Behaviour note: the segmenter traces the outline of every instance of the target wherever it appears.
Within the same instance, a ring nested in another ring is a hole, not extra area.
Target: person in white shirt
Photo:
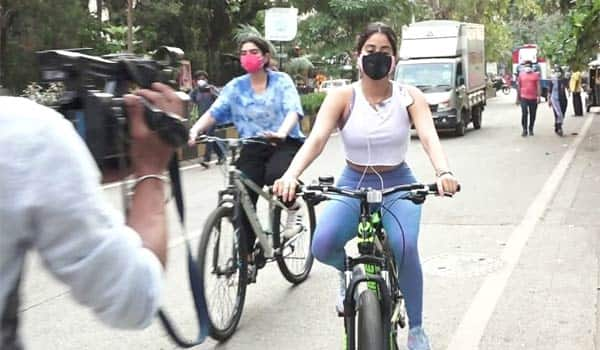
[[[0,97],[0,252],[0,349],[23,349],[18,333],[19,284],[23,277],[23,267],[26,254],[33,250],[38,252],[45,266],[55,277],[69,286],[71,294],[76,301],[90,308],[106,324],[119,328],[142,328],[149,325],[158,309],[163,283],[163,269],[166,262],[167,242],[167,230],[164,205],[165,193],[161,176],[175,151],[146,126],[140,96],[167,112],[181,114],[185,105],[168,86],[154,83],[151,90],[143,90],[124,98],[130,122],[130,154],[133,175],[137,178],[126,223],[118,213],[102,198],[101,175],[88,149],[69,121],[56,111],[23,98],[11,97]]]
[[[457,191],[458,182],[450,170],[434,126],[432,116],[423,94],[415,87],[400,84],[389,80],[397,55],[397,38],[392,29],[383,23],[371,23],[359,37],[356,48],[361,79],[352,85],[339,88],[328,93],[318,113],[315,124],[309,136],[282,177],[275,182],[273,191],[287,201],[294,197],[299,176],[322,151],[333,129],[339,127],[345,151],[346,166],[338,180],[337,186],[352,188],[368,187],[381,189],[417,182],[405,159],[410,137],[411,122],[414,126],[434,168],[440,193],[452,194]],[[384,215],[382,220],[399,268],[399,286],[405,298],[409,321],[408,350],[423,350],[430,349],[429,341],[422,327],[423,276],[417,247],[421,212],[420,207],[409,201],[399,200],[400,192],[384,198],[384,206],[394,215]],[[319,218],[314,234],[312,252],[317,259],[343,272],[345,257],[344,244],[355,236],[360,212],[357,200],[342,197],[328,203]],[[338,307],[338,312],[342,313],[345,288],[342,274]]]

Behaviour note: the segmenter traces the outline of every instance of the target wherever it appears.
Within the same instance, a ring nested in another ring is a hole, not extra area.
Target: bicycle
[[[234,164],[240,149],[243,145],[251,143],[268,143],[263,139],[248,138],[242,139],[201,136],[197,142],[220,142],[232,158],[225,157],[223,167],[226,180],[225,188],[218,193],[218,204],[205,223],[198,249],[198,266],[204,282],[206,301],[210,323],[210,334],[215,340],[223,341],[229,338],[234,332],[241,318],[247,285],[255,281],[255,276],[248,276],[249,265],[255,273],[269,262],[275,260],[283,276],[291,283],[298,284],[304,281],[309,275],[313,262],[313,257],[310,249],[315,223],[314,204],[299,195],[296,200],[304,214],[302,222],[298,222],[296,230],[288,237],[282,236],[281,228],[285,222],[281,216],[289,211],[284,204],[245,176]],[[269,202],[269,228],[264,230],[249,196],[248,188]],[[256,244],[248,245],[246,234],[240,234],[240,216],[242,212],[246,214],[257,239]],[[253,254],[253,261],[248,260],[248,254]]]
[[[382,190],[367,188],[352,190],[333,186],[333,177],[319,177],[319,184],[304,186],[303,190],[305,198],[316,197],[312,201],[317,202],[332,199],[336,194],[360,200],[360,218],[357,230],[358,257],[347,256],[345,262],[345,278],[346,292],[344,300],[344,312],[338,316],[345,318],[345,350],[355,350],[358,342],[358,350],[368,350],[399,349],[396,339],[398,326],[403,329],[406,325],[406,315],[403,296],[398,287],[398,267],[381,222],[384,196],[399,192],[407,192],[399,199],[410,200],[416,204],[423,204],[427,195],[437,194],[437,185],[412,184],[397,186]],[[358,322],[355,318],[358,313]],[[358,332],[355,331],[358,324]]]

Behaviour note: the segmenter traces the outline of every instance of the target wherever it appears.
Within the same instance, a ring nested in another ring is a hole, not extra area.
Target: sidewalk
[[[517,265],[495,310],[479,348],[484,349],[571,349],[600,350],[600,315],[599,311],[600,265],[600,113],[587,113],[584,122],[591,118],[591,126],[581,142],[573,160],[566,172],[553,199],[528,240]]]

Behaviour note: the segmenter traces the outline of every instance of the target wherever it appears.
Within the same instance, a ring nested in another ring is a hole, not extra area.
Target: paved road
[[[564,138],[553,135],[553,118],[547,105],[540,105],[535,137],[521,138],[519,109],[512,103],[514,95],[489,99],[481,130],[469,129],[465,137],[442,136],[442,141],[454,171],[463,184],[463,191],[454,199],[431,199],[425,205],[420,241],[420,248],[425,274],[425,299],[424,322],[434,349],[597,349],[598,251],[600,222],[600,118],[591,114],[583,118],[566,118]],[[335,271],[317,262],[309,279],[301,286],[291,287],[273,265],[260,271],[257,284],[250,286],[244,311],[238,330],[231,340],[221,346],[210,340],[196,349],[341,349],[342,324],[333,312],[337,282]],[[30,349],[176,349],[158,323],[141,332],[112,331],[96,321],[89,311],[77,306],[71,299],[67,288],[47,274],[36,256],[32,255],[28,266],[23,307],[23,334]],[[185,271],[184,252],[173,211],[171,207],[172,232],[165,305],[187,334],[193,335],[195,324]],[[216,190],[224,183],[217,169],[203,170],[197,166],[184,170],[188,223],[188,232],[196,238],[203,221],[216,201]],[[305,179],[312,179],[321,174],[337,174],[343,163],[343,155],[339,137],[332,137],[322,156],[306,172]],[[413,138],[407,160],[421,181],[433,180],[433,171],[417,139]],[[118,188],[106,188],[106,195],[116,206],[119,202]],[[405,344],[405,332],[401,332],[401,344]]]

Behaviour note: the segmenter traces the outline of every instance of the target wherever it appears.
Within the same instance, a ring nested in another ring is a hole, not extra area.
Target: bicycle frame
[[[356,303],[354,296],[359,286],[366,283],[368,289],[374,290],[381,301],[384,339],[383,338],[384,349],[390,349],[392,325],[392,310],[395,304],[389,285],[390,285],[388,266],[390,257],[387,256],[379,239],[382,233],[380,208],[371,214],[371,209],[368,201],[361,201],[361,214],[357,230],[358,246],[360,255],[355,258],[347,257],[345,262],[346,292],[344,303],[345,314],[344,318],[346,329],[348,345],[347,349],[352,350],[356,348],[355,340],[356,326]],[[358,265],[364,265],[365,273],[353,270]]]
[[[279,207],[286,211],[287,207],[284,204],[269,193],[265,191],[254,182],[248,178],[234,165],[232,161],[236,156],[239,143],[232,142],[229,146],[232,156],[232,160],[227,158],[224,165],[227,170],[226,179],[226,189],[219,191],[219,206],[228,203],[234,208],[240,208],[244,211],[253,230],[260,243],[264,253],[265,258],[269,259],[273,258],[276,254],[281,253],[280,241],[280,237],[274,237],[271,241],[268,236],[273,232],[266,232],[262,226],[248,192],[248,188],[266,200],[269,206],[269,223],[273,223],[272,213],[275,206]],[[289,243],[294,242],[291,239]]]

